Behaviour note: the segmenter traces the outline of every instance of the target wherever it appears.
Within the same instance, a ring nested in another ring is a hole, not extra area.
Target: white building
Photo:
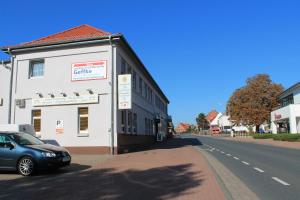
[[[272,133],[280,133],[284,132],[293,133],[300,133],[300,82],[292,86],[279,95],[280,104],[281,104],[280,108],[277,109],[272,112],[271,113],[271,125]]]
[[[19,45],[1,48],[6,53],[11,55],[12,62],[3,63],[8,68],[0,67],[0,97],[3,101],[0,107],[0,123],[33,124],[37,132],[43,140],[54,140],[60,145],[68,148],[71,152],[86,153],[103,153],[116,152],[129,146],[149,142],[153,142],[158,135],[164,136],[167,132],[168,114],[168,105],[169,101],[141,61],[127,42],[123,35],[110,33],[87,25],[83,25],[68,30]],[[119,74],[131,74],[131,86],[127,87],[132,92],[118,103],[118,78]],[[10,91],[10,72],[12,72],[12,86]],[[128,109],[119,110],[120,106],[129,106]]]
[[[218,124],[221,130],[222,131],[227,132],[231,132],[232,124],[232,122],[228,119],[231,118],[227,115],[223,114],[219,117],[218,122]]]

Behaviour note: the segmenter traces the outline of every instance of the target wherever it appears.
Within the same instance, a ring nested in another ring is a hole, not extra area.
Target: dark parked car
[[[31,135],[26,133],[12,132],[0,132],[0,170],[15,170],[24,176],[28,176],[31,175],[38,170],[55,169],[65,166],[70,165],[71,157],[69,153],[65,148],[48,144],[46,144],[37,138]]]

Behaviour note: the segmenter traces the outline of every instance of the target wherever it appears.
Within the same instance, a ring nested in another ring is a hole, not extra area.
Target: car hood
[[[35,149],[46,151],[59,152],[67,152],[67,150],[66,149],[62,147],[49,144],[43,144],[41,145],[28,145],[28,147]]]

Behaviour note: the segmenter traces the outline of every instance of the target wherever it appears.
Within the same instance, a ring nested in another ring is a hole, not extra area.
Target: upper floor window
[[[136,89],[136,76],[137,76],[135,71],[133,69],[132,82],[132,86],[135,91]]]
[[[125,74],[126,68],[126,62],[122,57],[121,59],[121,74]]]
[[[143,82],[141,76],[139,79],[139,91],[141,94],[142,96],[143,88],[142,84]]]
[[[282,107],[287,106],[291,104],[294,104],[294,101],[293,94],[290,95],[282,99],[281,100],[281,105]]]
[[[41,77],[44,76],[44,60],[33,60],[35,61],[31,61],[30,63],[29,78]]]

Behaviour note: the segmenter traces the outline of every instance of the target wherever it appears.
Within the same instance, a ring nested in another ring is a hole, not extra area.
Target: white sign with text
[[[97,80],[106,79],[107,77],[107,62],[106,60],[103,60],[99,61],[94,61],[90,62],[76,63],[72,64],[71,76],[71,80],[74,81],[78,81]]]
[[[132,107],[132,93],[131,88],[132,90],[131,83],[131,74],[126,74],[122,75],[118,75],[118,107],[120,110],[127,109],[131,109]]]

